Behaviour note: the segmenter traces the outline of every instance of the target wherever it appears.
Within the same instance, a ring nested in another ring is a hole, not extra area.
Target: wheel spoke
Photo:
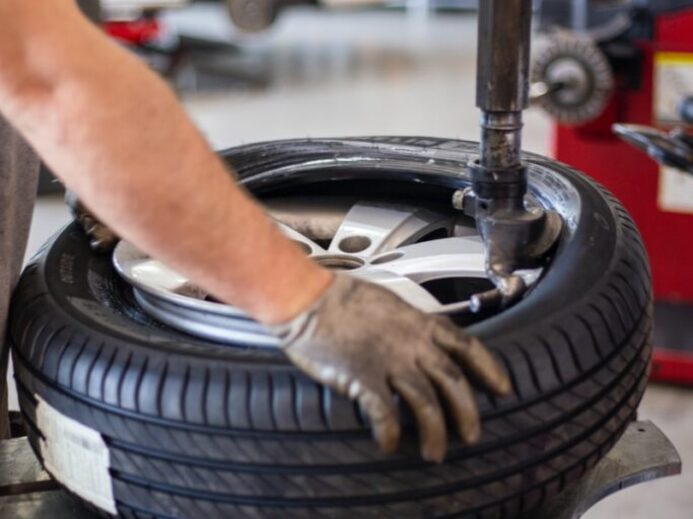
[[[424,312],[431,313],[441,313],[442,304],[430,293],[416,282],[406,277],[400,276],[384,270],[374,270],[363,269],[351,272],[351,275],[359,278],[379,285],[393,292],[413,306]]]
[[[372,259],[370,264],[366,268],[370,270],[384,270],[393,274],[411,279],[417,283],[423,283],[429,280],[460,277],[477,278],[485,278],[484,246],[479,236],[467,236],[447,238],[404,246],[392,252],[382,254]]]
[[[343,220],[328,249],[329,253],[348,253],[365,259],[379,253],[391,250],[414,242],[426,235],[437,230],[451,230],[454,220],[449,216],[445,216],[426,209],[398,205],[358,203],[352,207]]]
[[[285,234],[288,238],[301,246],[309,256],[324,254],[325,250],[315,242],[303,234],[281,222],[277,221],[276,222],[283,234]]]

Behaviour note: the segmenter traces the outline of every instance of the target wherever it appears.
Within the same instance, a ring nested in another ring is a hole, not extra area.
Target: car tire
[[[532,195],[563,214],[566,227],[550,266],[532,292],[516,306],[468,328],[496,354],[512,377],[513,391],[501,399],[476,391],[484,427],[480,443],[470,447],[452,439],[445,463],[431,464],[420,460],[413,418],[403,406],[404,435],[399,452],[391,456],[380,453],[371,439],[368,424],[355,404],[302,375],[279,350],[214,343],[190,337],[149,319],[138,307],[130,288],[115,274],[110,258],[93,253],[81,229],[73,223],[57,235],[27,267],[13,298],[10,331],[20,404],[34,450],[51,473],[71,491],[103,511],[126,518],[273,517],[513,517],[534,510],[594,466],[634,418],[647,381],[652,336],[651,283],[647,259],[639,233],[623,207],[601,187],[568,167],[535,155],[526,155]],[[465,165],[476,157],[477,144],[443,139],[388,137],[380,138],[279,141],[238,147],[221,154],[249,190],[262,199],[278,192],[304,194],[316,189],[362,190],[402,194],[446,205],[455,189],[470,185]],[[101,486],[85,490],[78,474],[102,463],[106,459]],[[81,446],[70,460],[55,451],[71,441]]]

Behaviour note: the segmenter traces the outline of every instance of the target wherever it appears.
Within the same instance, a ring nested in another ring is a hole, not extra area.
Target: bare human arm
[[[134,57],[111,42],[81,16],[72,0],[0,0],[0,19],[11,20],[0,33],[0,110],[23,134],[55,172],[96,216],[144,251],[170,265],[219,299],[236,305],[268,325],[274,325],[289,358],[308,375],[359,402],[370,417],[376,439],[387,452],[397,447],[400,430],[393,390],[398,391],[411,406],[420,426],[424,458],[439,461],[445,456],[447,437],[444,415],[436,388],[448,403],[463,442],[476,442],[480,433],[479,417],[463,368],[474,373],[488,389],[502,395],[510,389],[508,379],[491,354],[445,319],[425,315],[384,289],[350,277],[333,275],[306,258],[299,248],[285,238],[257,204],[238,185],[195,128],[168,87]]]
[[[190,277],[221,300],[231,302],[267,324],[280,323],[292,318],[318,298],[329,284],[332,275],[306,258],[304,254],[282,235],[252,199],[237,184],[181,108],[172,91],[143,64],[102,35],[78,11],[73,0],[0,0],[0,17],[13,21],[0,35],[0,110],[24,135],[56,173],[98,217],[105,221],[120,235]]]

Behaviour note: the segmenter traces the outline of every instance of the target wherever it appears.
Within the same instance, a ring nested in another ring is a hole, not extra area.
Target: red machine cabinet
[[[693,65],[693,9],[660,16],[655,20],[654,38],[634,43],[642,52],[639,87],[635,90],[617,75],[617,88],[609,106],[599,119],[583,126],[575,127],[556,125],[552,137],[553,154],[557,159],[585,172],[604,185],[620,199],[634,218],[642,234],[649,254],[652,267],[656,305],[656,326],[659,332],[655,336],[656,353],[653,368],[653,378],[673,382],[693,384],[693,211],[672,210],[661,205],[660,194],[662,176],[659,166],[639,151],[618,139],[611,131],[611,124],[621,122],[657,126],[655,118],[656,59],[664,53],[684,59],[689,53]]]

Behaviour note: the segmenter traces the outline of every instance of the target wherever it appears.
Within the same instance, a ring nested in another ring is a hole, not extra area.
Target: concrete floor
[[[425,135],[475,139],[478,133],[475,104],[475,19],[463,16],[429,17],[421,13],[332,13],[298,10],[281,17],[277,26],[269,34],[238,39],[222,12],[202,6],[185,16],[175,15],[168,20],[172,26],[241,43],[243,52],[235,58],[237,64],[247,60],[262,79],[262,87],[243,86],[211,92],[183,94],[185,105],[213,146],[221,148],[253,141],[294,137],[373,135]],[[693,463],[693,393],[685,389],[651,386],[640,409],[640,418],[653,420],[676,444],[684,460],[684,475],[623,491],[599,504],[583,517],[589,519],[624,517],[647,519],[658,517],[681,519],[693,516],[693,472],[686,468],[688,459]],[[32,253],[69,218],[60,198],[50,197],[39,200],[36,209],[28,255]],[[541,113],[530,110],[526,116],[525,148],[545,153],[550,123]]]

